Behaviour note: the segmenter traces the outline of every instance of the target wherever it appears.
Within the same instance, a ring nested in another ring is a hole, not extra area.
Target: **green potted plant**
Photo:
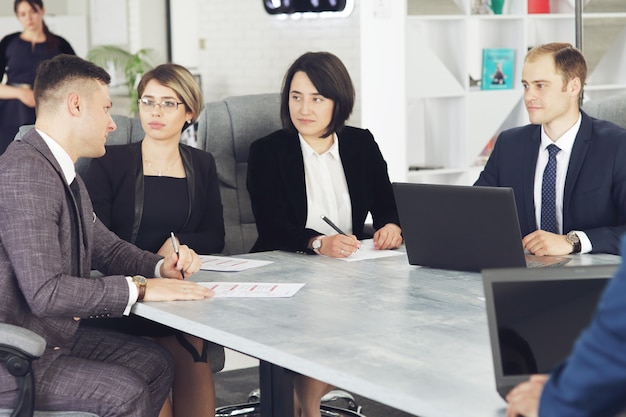
[[[134,116],[138,111],[136,86],[141,75],[155,66],[157,59],[157,54],[153,49],[147,48],[141,49],[133,54],[120,47],[112,45],[102,45],[91,49],[87,55],[87,59],[95,64],[106,68],[111,64],[117,69],[123,69],[125,79],[125,83],[130,101],[130,111]]]

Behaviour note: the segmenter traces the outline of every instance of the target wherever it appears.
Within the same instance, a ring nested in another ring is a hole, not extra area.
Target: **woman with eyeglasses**
[[[18,132],[20,126],[26,124],[34,124],[35,118],[33,87],[36,70],[40,63],[59,54],[75,54],[69,43],[63,38],[50,32],[43,19],[45,12],[42,0],[14,0],[14,11],[23,28],[23,32],[15,32],[4,37],[0,42],[0,81],[6,73],[7,79],[6,84],[0,83],[0,154],[2,154]]]
[[[174,250],[171,231],[179,241],[201,254],[219,253],[223,248],[225,235],[221,200],[215,162],[212,154],[180,143],[182,131],[196,121],[201,111],[203,102],[201,92],[191,73],[184,67],[174,64],[163,64],[146,73],[138,85],[139,116],[145,135],[143,141],[124,145],[107,146],[105,156],[91,161],[85,179],[96,214],[118,236],[144,249],[168,257]],[[90,324],[112,328],[138,335],[153,337],[173,354],[176,367],[172,399],[174,416],[215,416],[215,399],[211,367],[206,357],[207,343],[200,339],[184,334],[135,316],[118,319],[98,320]],[[171,415],[164,410],[160,416]]]

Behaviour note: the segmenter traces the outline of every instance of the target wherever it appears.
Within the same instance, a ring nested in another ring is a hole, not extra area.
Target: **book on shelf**
[[[528,14],[537,14],[550,13],[550,0],[528,0],[527,9]]]
[[[514,81],[515,49],[511,48],[483,48],[482,67],[482,71],[481,90],[493,90],[512,89]]]

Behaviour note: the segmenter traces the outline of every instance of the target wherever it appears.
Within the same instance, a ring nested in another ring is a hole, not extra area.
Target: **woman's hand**
[[[375,232],[373,237],[374,245],[375,249],[383,250],[388,249],[395,249],[399,247],[402,243],[402,239],[401,230],[399,226],[393,223],[389,223],[384,226],[380,228]]]
[[[183,271],[186,277],[190,276],[199,270],[201,266],[201,258],[191,249],[185,245],[180,245],[178,256],[173,250],[169,255],[164,258],[164,261],[161,266],[160,273],[161,277],[167,278],[182,279],[181,271]]]
[[[32,89],[26,88],[17,87],[18,92],[17,93],[17,98],[25,105],[34,109],[35,105],[34,93]]]
[[[361,242],[353,235],[345,235],[338,234],[334,235],[323,237],[321,246],[318,250],[320,254],[331,257],[338,258],[346,258],[353,254],[361,246]]]

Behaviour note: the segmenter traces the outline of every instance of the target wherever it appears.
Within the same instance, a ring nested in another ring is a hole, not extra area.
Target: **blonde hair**
[[[189,70],[180,65],[172,63],[168,63],[157,66],[143,75],[137,89],[138,93],[138,97],[141,97],[149,81],[154,80],[160,84],[173,90],[184,104],[187,111],[193,114],[191,124],[195,123],[200,115],[203,104],[202,92],[198,84]]]
[[[540,56],[549,55],[553,55],[556,71],[560,73],[563,81],[563,88],[566,88],[566,84],[571,80],[575,78],[579,78],[581,83],[581,94],[586,81],[587,71],[587,67],[585,59],[581,52],[569,43],[554,42],[534,47],[526,55],[525,61],[533,61]]]

